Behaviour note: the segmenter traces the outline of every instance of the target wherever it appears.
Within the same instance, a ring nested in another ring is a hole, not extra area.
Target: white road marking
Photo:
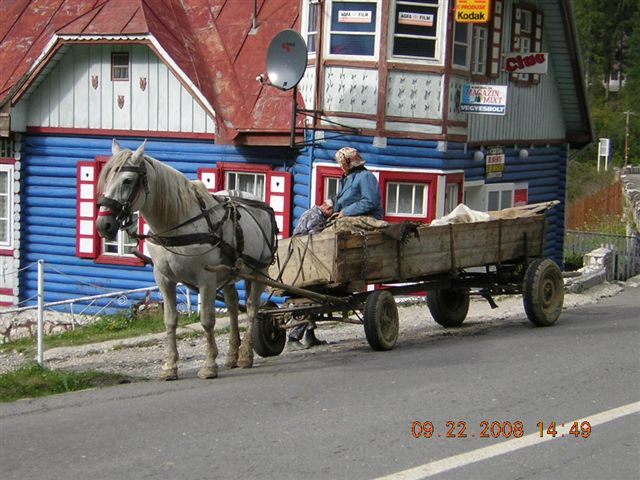
[[[578,429],[583,421],[588,421],[592,427],[601,424],[612,421],[618,418],[640,412],[640,401],[639,401],[573,421],[565,422],[562,428],[561,423],[556,426],[558,436],[554,437],[545,433],[543,437],[537,432],[519,438],[506,441],[496,444],[438,460],[376,479],[377,480],[414,480],[423,479],[447,471],[527,447],[539,444],[550,440],[562,438],[562,435],[569,436],[569,431],[574,422],[578,421]],[[592,430],[591,435],[595,434]]]

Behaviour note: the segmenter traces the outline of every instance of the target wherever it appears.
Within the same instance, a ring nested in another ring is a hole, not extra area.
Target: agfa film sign
[[[490,20],[491,0],[457,0],[455,12],[455,21],[459,23],[485,23]]]

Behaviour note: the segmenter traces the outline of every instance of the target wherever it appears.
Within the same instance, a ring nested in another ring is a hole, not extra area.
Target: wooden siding
[[[26,125],[13,125],[15,131],[24,131],[25,127],[73,128],[82,129],[125,130],[194,133],[215,133],[215,122],[170,71],[146,45],[75,45],[63,50],[54,66],[50,66],[37,87],[21,100],[27,112]],[[111,81],[111,54],[113,52],[130,52],[129,81]],[[121,108],[119,98],[123,103]]]
[[[486,83],[498,85],[508,85],[507,107],[505,116],[468,114],[468,139],[470,143],[510,140],[518,141],[525,140],[557,140],[566,138],[566,113],[570,107],[571,101],[576,102],[575,93],[571,96],[572,100],[563,100],[565,92],[559,90],[558,75],[565,76],[564,63],[570,61],[569,56],[558,56],[550,54],[548,73],[540,76],[540,82],[536,85],[519,84],[510,80],[508,73],[501,71],[499,76]],[[556,2],[549,8],[549,12],[544,15],[542,51],[549,52],[551,47],[549,37],[557,34],[556,29],[562,26]],[[504,26],[503,53],[511,50],[511,27],[513,2],[508,0],[505,4]],[[452,76],[451,85],[453,91],[456,79]],[[556,12],[553,16],[550,11]],[[555,73],[558,66],[559,72]]]
[[[335,152],[342,147],[349,146],[357,148],[370,166],[405,168],[409,171],[413,168],[452,170],[465,170],[465,182],[484,180],[485,170],[484,160],[479,162],[473,159],[474,149],[466,149],[463,143],[448,143],[444,152],[436,141],[387,138],[387,148],[373,147],[373,137],[355,136],[338,139],[326,140],[304,150],[297,158],[294,166],[293,215],[295,225],[300,217],[310,205],[313,165],[318,162],[334,162]],[[544,255],[552,258],[561,265],[564,227],[565,191],[566,187],[566,147],[562,145],[528,148],[529,156],[524,159],[519,156],[519,150],[512,145],[505,148],[505,173],[500,182],[528,183],[528,203],[534,203],[555,200],[562,202],[547,213],[548,227]]]
[[[98,156],[110,156],[111,138],[81,138],[77,137],[29,135],[24,138],[22,228],[20,262],[23,267],[41,259],[45,260],[45,302],[49,302],[122,290],[155,286],[151,267],[132,267],[100,264],[76,257],[76,165],[82,161],[92,161]],[[197,179],[197,168],[212,168],[218,161],[269,164],[282,168],[290,157],[289,150],[280,148],[241,148],[194,141],[168,141],[151,139],[147,142],[146,153],[181,171],[190,179]],[[20,300],[35,298],[37,290],[37,277],[35,268],[23,271],[20,277]],[[143,139],[128,140],[119,139],[125,148],[137,148]],[[92,311],[108,302],[104,300],[96,303]],[[129,306],[139,298],[130,299],[124,307]],[[59,309],[68,311],[68,306]]]

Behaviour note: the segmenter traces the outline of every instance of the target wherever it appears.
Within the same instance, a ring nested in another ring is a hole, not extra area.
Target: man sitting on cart
[[[343,170],[343,176],[340,182],[340,188],[335,200],[335,212],[339,212],[338,217],[369,216],[381,221],[383,217],[383,211],[379,185],[376,177],[366,169],[364,160],[356,149],[351,147],[344,147],[337,151],[335,158]]]

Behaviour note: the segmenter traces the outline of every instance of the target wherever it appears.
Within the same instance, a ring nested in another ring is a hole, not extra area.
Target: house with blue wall
[[[24,0],[10,3],[0,34],[0,227],[0,306],[33,304],[37,286],[35,263],[42,258],[46,266],[45,302],[154,285],[151,268],[134,255],[136,243],[123,232],[111,243],[97,237],[94,226],[97,175],[109,155],[113,137],[132,150],[147,138],[146,153],[180,170],[190,179],[200,178],[211,191],[235,188],[255,193],[274,208],[281,235],[287,237],[306,208],[336,195],[340,173],[333,156],[343,146],[357,147],[380,182],[386,220],[428,222],[447,213],[461,201],[479,211],[559,199],[560,206],[549,212],[545,254],[561,264],[568,151],[588,144],[593,138],[580,67],[575,28],[570,0],[488,0],[482,23],[467,23],[466,2],[450,0],[193,0],[189,2],[54,0],[35,3]],[[285,92],[255,80],[267,71],[266,50],[278,32],[292,28],[301,33],[307,45],[307,64],[297,88]],[[138,218],[138,231],[145,232],[144,218]],[[133,295],[122,306],[137,300]]]

